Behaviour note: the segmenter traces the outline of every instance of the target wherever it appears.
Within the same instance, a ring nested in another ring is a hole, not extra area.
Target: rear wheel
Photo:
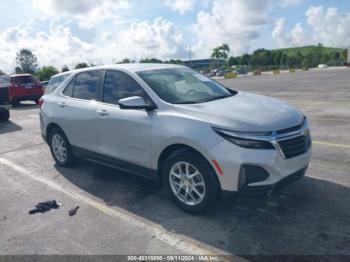
[[[214,203],[220,194],[220,187],[215,173],[209,163],[201,156],[189,150],[179,150],[169,156],[165,161],[163,168],[163,180],[168,192],[175,203],[182,209],[188,212],[197,213],[207,211],[214,207]]]
[[[0,121],[8,121],[10,116],[10,111],[8,110],[4,111],[1,111],[0,114]]]
[[[48,138],[49,143],[52,155],[54,159],[59,166],[69,166],[73,164],[75,159],[70,145],[64,133],[58,128],[55,128],[50,131]]]

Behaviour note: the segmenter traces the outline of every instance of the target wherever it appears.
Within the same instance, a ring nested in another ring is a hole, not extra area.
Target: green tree
[[[229,48],[228,44],[222,44],[222,45],[217,47],[213,49],[211,56],[212,58],[217,59],[221,59],[226,60],[230,51],[230,46]]]
[[[38,65],[37,64],[37,58],[32,52],[30,49],[24,49],[26,48],[22,49],[16,54],[16,67],[15,69],[16,73],[27,73],[34,74],[37,69]]]
[[[116,63],[119,64],[131,63],[131,60],[129,58],[125,58],[123,59],[119,62]]]
[[[243,54],[240,59],[240,64],[243,65],[249,65],[250,57],[250,55],[248,54]]]
[[[65,65],[64,65],[61,70],[61,72],[66,72],[71,70]]]
[[[235,66],[240,64],[240,57],[236,57],[230,56],[228,60],[228,65],[231,66]]]
[[[257,49],[252,55],[250,59],[250,64],[255,67],[265,67],[273,64],[273,60],[271,51],[264,49]]]
[[[89,67],[90,66],[86,63],[78,63],[75,67],[75,69],[80,69]]]
[[[341,52],[341,61],[342,63],[346,63],[347,61],[348,51],[349,50],[345,49]]]
[[[141,59],[139,62],[142,63],[163,63],[163,61],[159,59],[155,58],[150,58],[152,59],[146,58]]]
[[[58,74],[59,72],[55,67],[51,66],[45,66],[38,70],[36,74],[40,81],[47,81],[54,75]]]
[[[220,67],[219,66],[219,61],[222,60],[226,61],[228,59],[228,55],[230,51],[230,48],[228,44],[222,44],[222,45],[217,47],[212,50],[211,58],[214,59],[215,59],[215,61],[214,63],[216,68]]]
[[[178,59],[171,59],[167,61],[164,61],[164,63],[172,64],[176,64],[183,65],[184,63],[182,60]]]

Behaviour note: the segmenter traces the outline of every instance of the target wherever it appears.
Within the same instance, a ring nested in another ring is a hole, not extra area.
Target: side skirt
[[[72,146],[74,156],[99,164],[106,166],[133,174],[139,176],[149,179],[158,181],[159,177],[157,171],[152,169],[140,166],[126,161],[113,158],[97,153],[74,146]]]

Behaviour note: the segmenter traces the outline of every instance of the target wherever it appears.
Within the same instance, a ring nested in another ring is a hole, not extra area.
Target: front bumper
[[[263,168],[268,173],[268,177],[264,181],[246,184],[244,188],[253,188],[257,189],[260,188],[273,187],[278,183],[289,176],[293,175],[308,166],[311,156],[312,147],[309,148],[306,153],[289,159],[283,158],[279,151],[275,149],[266,150],[258,149],[250,149],[239,147],[228,141],[224,140],[222,142],[207,151],[205,155],[212,165],[217,174],[222,190],[229,191],[239,191],[239,176],[242,165],[253,165]],[[216,166],[212,162],[214,159],[219,165],[223,174],[219,173]]]
[[[240,188],[238,192],[243,193],[272,193],[276,192],[297,181],[304,177],[305,174],[308,167],[308,166],[305,167],[283,178],[279,181],[276,183],[271,185],[255,186],[247,186]]]
[[[0,105],[0,113],[2,111],[6,111],[10,110],[11,106],[12,105]]]

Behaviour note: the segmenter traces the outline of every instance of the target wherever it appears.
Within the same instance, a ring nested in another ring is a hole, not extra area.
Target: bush
[[[225,78],[236,78],[237,77],[237,73],[233,72],[229,72],[225,74]]]
[[[274,71],[273,69],[273,74],[280,74],[280,70],[279,69],[275,69]]]
[[[261,73],[262,75],[261,70],[255,70],[254,72],[253,70],[253,75],[261,75]]]
[[[308,67],[304,67],[303,66],[302,71],[308,71],[310,69]]]
[[[289,71],[291,73],[295,73],[297,71],[293,68],[290,68]]]

